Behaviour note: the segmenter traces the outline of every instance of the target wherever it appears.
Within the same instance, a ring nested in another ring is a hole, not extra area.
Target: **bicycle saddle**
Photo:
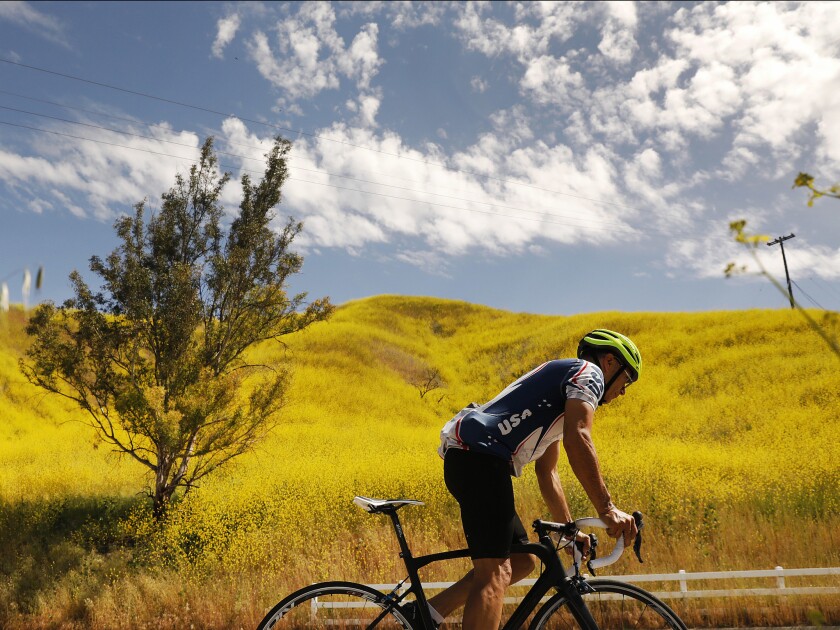
[[[424,502],[407,499],[379,499],[357,496],[353,500],[354,504],[370,513],[379,513],[391,511],[395,511],[400,508],[406,505],[424,505]]]

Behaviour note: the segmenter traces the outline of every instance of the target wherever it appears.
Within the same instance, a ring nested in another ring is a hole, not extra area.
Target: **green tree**
[[[136,204],[133,216],[120,217],[114,225],[121,244],[105,260],[92,256],[89,268],[103,280],[99,292],[92,291],[77,271],[70,274],[75,297],[58,307],[48,301],[35,311],[26,328],[33,341],[21,368],[32,383],[77,402],[102,440],[146,467],[154,477],[149,493],[158,519],[179,487],[186,492],[207,474],[249,449],[276,424],[290,377],[285,363],[255,365],[248,362],[246,351],[258,342],[280,338],[328,317],[333,308],[327,297],[307,304],[305,293],[289,296],[285,289],[287,279],[301,269],[303,258],[289,249],[302,224],[289,220],[279,232],[271,227],[287,174],[288,141],[278,137],[268,155],[263,180],[254,185],[246,174],[241,178],[242,201],[236,218],[225,229],[220,196],[230,174],[219,175],[211,138],[204,143],[199,161],[185,178],[176,174],[175,185],[163,195],[161,209],[146,219],[145,203]]]

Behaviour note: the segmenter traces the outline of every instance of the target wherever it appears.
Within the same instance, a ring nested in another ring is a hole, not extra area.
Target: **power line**
[[[102,116],[116,120],[132,123],[141,123],[145,126],[152,127],[160,127],[170,129],[167,125],[152,123],[141,121],[135,118],[123,117],[98,111],[75,106],[68,105],[45,99],[29,96],[22,94],[5,90],[0,90],[0,94],[6,95],[46,104],[66,109],[82,112],[96,116]]]
[[[0,90],[0,94],[3,94],[36,102],[47,104],[64,109],[83,112],[98,117],[103,117],[133,124],[140,124],[149,128],[159,128],[169,131],[173,129],[167,124],[152,123],[139,119],[119,116],[85,108],[68,105],[45,99],[38,98],[4,90]],[[417,184],[423,183],[411,178],[402,177],[388,173],[371,171],[371,175],[380,175],[384,177]],[[265,150],[267,146],[257,146],[235,142],[226,137],[225,141],[230,145],[255,150]],[[317,161],[307,157],[293,154],[290,159],[301,160],[317,165]],[[222,135],[222,130],[214,130],[214,135]],[[350,178],[342,175],[331,174],[332,176]],[[42,116],[44,115],[30,112],[34,115]],[[438,195],[441,193],[426,193]],[[295,151],[294,145],[291,151]],[[475,203],[487,203],[475,201]]]
[[[193,109],[222,116],[235,116],[244,121],[261,124],[266,124],[259,121],[251,120],[228,113],[222,112],[201,106],[187,103],[153,95],[143,92],[120,87],[67,74],[17,62],[8,59],[0,58],[1,62],[44,73],[49,74],[114,90],[163,102]]]
[[[234,114],[228,114],[200,106],[185,103],[153,95],[147,93],[111,85],[103,82],[95,81],[6,59],[0,57],[0,62],[28,69],[127,93],[215,114],[221,116],[238,118],[243,121],[266,126],[277,130],[321,140],[332,142],[397,158],[446,169],[450,171],[499,182],[524,187],[592,202],[637,211],[637,208],[623,204],[550,189],[526,183],[467,170],[454,168],[448,165],[365,146],[301,130],[296,130],[263,121],[250,119]]]
[[[406,191],[488,206],[494,208],[506,209],[538,215],[584,222],[570,224],[579,227],[590,227],[591,223],[597,223],[607,227],[614,228],[614,222],[597,219],[583,219],[579,217],[527,209],[491,202],[476,200],[409,188],[321,170],[307,169],[296,165],[296,170],[317,174],[325,174],[333,177],[350,180],[377,186],[382,186]],[[197,149],[194,145],[179,142],[88,123],[0,105],[0,109],[44,118],[70,124],[77,125],[132,137],[184,147],[191,149]],[[217,154],[248,160],[263,162],[264,158],[258,158],[217,150]]]
[[[827,310],[806,292],[800,287],[796,281],[791,280],[792,284],[811,302],[819,308],[823,310]]]
[[[840,293],[831,283],[825,282],[815,276],[812,275],[808,277],[813,283],[818,284],[821,288],[830,290],[834,295],[840,298]]]
[[[289,176],[289,180],[364,194],[405,201],[450,209],[479,213],[517,220],[524,220],[550,224],[561,225],[569,227],[569,223],[529,217],[522,217],[468,208],[409,198],[340,186],[322,182],[317,182]],[[129,150],[138,151],[185,161],[195,164],[195,159],[142,148],[129,146],[65,133],[52,130],[43,129],[0,120],[0,124],[74,139],[92,142]],[[630,228],[617,225],[611,229],[618,231],[624,231],[630,233],[636,233]],[[239,167],[241,171],[260,174],[260,171]],[[222,168],[236,169],[237,167],[231,165],[219,164]],[[570,225],[574,227],[591,227],[587,225]],[[198,150],[195,146],[190,148]]]
[[[446,194],[408,188],[329,172],[321,170],[317,171],[310,172],[325,173],[331,176],[376,185],[386,186],[408,191],[415,192],[501,208],[547,215],[555,217],[580,220],[580,218],[555,213],[530,210],[493,202],[489,202],[463,198]],[[71,106],[44,99],[23,95],[18,93],[0,90],[0,94],[4,94],[67,109],[105,117],[133,124],[141,124],[149,128],[161,128],[167,131],[172,131],[171,127],[167,125],[152,123],[139,119],[117,116],[84,108]],[[165,140],[92,124],[60,118],[26,110],[0,106],[1,108],[73,124],[81,125],[127,135],[175,144],[181,144],[170,140]],[[263,150],[267,147],[236,143],[226,138],[227,143],[231,145],[254,150]],[[390,174],[373,172],[373,174],[413,183],[421,183],[414,179],[401,177]],[[317,161],[307,157],[292,155],[291,160],[303,160],[317,166]],[[217,150],[218,153],[251,160],[258,159]],[[594,218],[588,220],[612,227],[612,222]],[[301,166],[296,169],[306,171]],[[180,145],[192,148],[192,145]]]

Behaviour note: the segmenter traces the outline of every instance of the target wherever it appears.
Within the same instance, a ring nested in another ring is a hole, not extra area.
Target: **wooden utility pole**
[[[790,302],[792,310],[795,306],[794,299],[792,293],[791,281],[790,278],[783,245],[784,241],[794,238],[795,236],[792,232],[789,236],[779,237],[774,241],[767,243],[768,247],[779,243],[781,249],[789,294]]]

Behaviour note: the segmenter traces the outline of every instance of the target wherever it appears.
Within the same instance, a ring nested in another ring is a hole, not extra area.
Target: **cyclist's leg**
[[[473,578],[464,610],[462,625],[463,630],[475,630],[493,628],[498,628],[502,613],[504,594],[511,581],[511,564],[509,558],[477,558],[473,560],[474,566]]]
[[[430,598],[428,602],[441,616],[446,617],[456,610],[464,606],[472,586],[474,570],[470,570],[463,578],[445,590]],[[512,575],[510,584],[514,584],[525,578],[533,571],[536,561],[534,555],[517,553],[510,556],[511,570]]]
[[[485,603],[489,602],[495,611],[497,601],[500,615],[503,592],[513,578],[519,580],[532,570],[533,565],[528,556],[509,560],[511,544],[527,541],[527,535],[515,510],[508,462],[490,455],[450,449],[445,456],[444,474],[447,487],[459,503],[464,531],[474,564],[474,570],[454,585],[430,600],[431,605],[444,617],[465,603],[465,625],[472,616],[471,609],[475,606],[483,627],[493,627],[484,625]]]

